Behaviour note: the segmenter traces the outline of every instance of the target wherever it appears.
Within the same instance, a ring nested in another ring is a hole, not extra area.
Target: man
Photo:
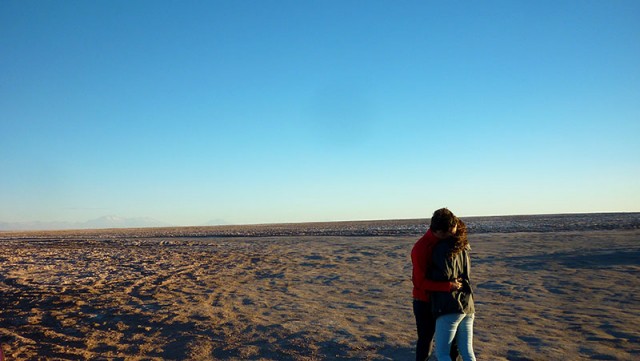
[[[424,361],[428,358],[435,329],[436,321],[432,314],[430,299],[431,292],[448,292],[460,289],[462,285],[459,281],[447,282],[436,282],[427,278],[432,261],[432,249],[439,241],[453,237],[456,234],[458,219],[448,208],[442,208],[435,211],[431,219],[429,229],[416,243],[411,252],[411,256],[413,268],[412,278],[413,284],[413,309],[416,321],[418,337],[416,352],[416,361]],[[453,344],[451,351],[451,357],[454,361],[457,356],[457,345]]]

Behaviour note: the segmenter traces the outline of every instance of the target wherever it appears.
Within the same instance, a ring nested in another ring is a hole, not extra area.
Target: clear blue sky
[[[82,221],[106,215],[153,218],[176,225],[199,225],[218,218],[235,224],[428,217],[434,209],[447,206],[461,216],[640,210],[640,1],[261,1],[5,1],[0,2],[0,221]]]

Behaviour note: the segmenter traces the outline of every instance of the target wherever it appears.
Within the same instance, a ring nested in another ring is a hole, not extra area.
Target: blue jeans
[[[433,315],[430,302],[426,302],[414,299],[413,302],[413,308],[416,321],[418,337],[416,348],[416,361],[426,361],[429,355],[434,334],[435,333],[436,321]],[[452,343],[451,350],[451,359],[457,359],[458,353],[456,341]]]
[[[453,313],[439,316],[436,321],[435,342],[435,354],[438,361],[452,361],[449,354],[454,337],[458,344],[458,348],[460,355],[464,361],[475,361],[476,359],[473,350],[472,342],[473,340],[473,332],[474,314]]]

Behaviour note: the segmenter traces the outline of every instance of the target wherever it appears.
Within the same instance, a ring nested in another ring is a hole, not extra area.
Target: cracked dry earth
[[[251,238],[208,238],[0,239],[0,342],[8,360],[414,360],[415,328],[411,308],[410,251],[417,237],[342,237],[295,236]],[[479,360],[634,360],[640,358],[640,274],[640,230],[530,233],[491,233],[471,235],[473,273],[476,292],[475,350]]]
[[[0,280],[4,350],[14,360],[43,359],[64,359],[199,360],[220,359],[311,360],[331,358],[354,359],[392,359],[411,355],[409,345],[413,337],[412,328],[403,324],[410,312],[407,296],[409,266],[406,259],[407,243],[384,240],[334,238],[330,241],[297,237],[291,239],[119,240],[44,240],[3,242],[0,255],[3,264]],[[387,310],[400,308],[406,316],[399,319],[388,318]],[[388,334],[388,328],[406,330],[400,339]]]

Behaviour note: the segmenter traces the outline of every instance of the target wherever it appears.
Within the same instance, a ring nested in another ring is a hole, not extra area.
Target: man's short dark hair
[[[434,212],[430,222],[430,229],[433,231],[443,231],[447,232],[453,228],[457,225],[457,218],[451,211],[446,208],[441,208]]]

